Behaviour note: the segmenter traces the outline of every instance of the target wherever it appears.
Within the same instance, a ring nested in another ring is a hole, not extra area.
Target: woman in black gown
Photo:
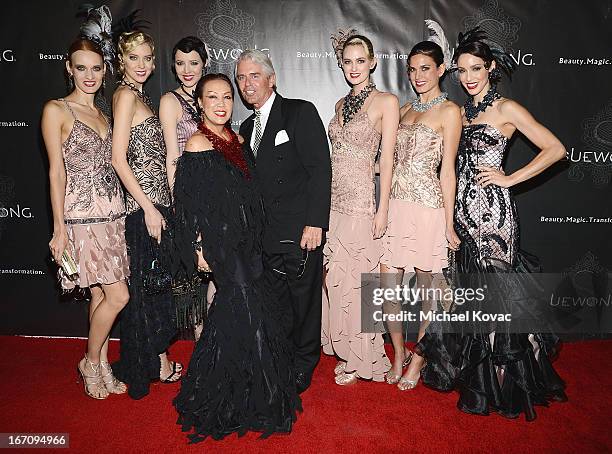
[[[217,290],[200,338],[196,345],[179,394],[174,401],[184,431],[194,431],[189,437],[194,443],[210,436],[217,440],[233,432],[259,431],[265,437],[275,432],[289,432],[302,405],[296,391],[290,348],[274,316],[280,312],[279,302],[262,278],[262,230],[264,223],[264,210],[254,174],[253,160],[243,152],[240,138],[228,127],[233,105],[233,88],[229,79],[223,74],[208,74],[198,83],[195,93],[202,111],[202,122],[197,133],[187,142],[185,152],[178,160],[174,187],[175,205],[175,275],[192,274],[198,268],[210,268],[214,274]]]
[[[494,47],[482,31],[476,29],[460,35],[453,59],[468,98],[462,110],[463,126],[458,152],[457,167],[458,182],[455,209],[455,229],[461,241],[456,257],[456,270],[463,276],[462,287],[482,286],[482,282],[498,284],[504,281],[512,286],[493,288],[490,284],[487,291],[513,318],[542,309],[534,304],[529,273],[541,271],[536,258],[519,249],[518,219],[514,201],[509,188],[537,175],[565,156],[565,148],[552,133],[534,119],[528,111],[516,102],[498,94],[495,87],[502,68],[509,73],[513,68],[511,57],[502,50]],[[457,405],[463,412],[486,415],[492,410],[510,418],[516,418],[523,412],[528,421],[536,418],[535,405],[547,405],[550,400],[565,401],[564,384],[550,363],[558,350],[558,338],[550,333],[525,333],[510,324],[480,325],[467,335],[451,334],[448,326],[432,322],[425,337],[417,344],[416,351],[428,360],[422,374],[424,384],[445,391],[458,389],[460,397]],[[509,139],[517,130],[541,150],[530,163],[508,175],[503,172],[502,165]]]

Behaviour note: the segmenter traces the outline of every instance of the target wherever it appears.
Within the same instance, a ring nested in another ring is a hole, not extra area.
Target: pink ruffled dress
[[[62,146],[66,173],[66,189],[64,205],[64,215],[69,243],[67,248],[75,261],[78,269],[78,277],[75,281],[67,278],[60,267],[59,273],[62,289],[69,290],[76,286],[85,288],[95,284],[109,284],[127,279],[129,275],[129,264],[125,236],[125,207],[122,188],[111,162],[112,131],[109,123],[106,136],[102,138],[90,127],[78,119],[68,102],[62,100],[74,119],[73,128]]]
[[[384,238],[384,254],[380,262],[390,267],[401,268],[411,271],[416,268],[437,273],[448,265],[447,242],[445,232],[445,217],[441,187],[437,172],[443,153],[443,137],[430,127],[419,123],[409,125],[401,123],[398,128],[388,219],[388,227]]]
[[[322,344],[324,353],[336,356],[347,363],[346,372],[355,371],[360,378],[382,381],[386,372],[390,369],[390,362],[385,353],[382,333],[361,333],[361,273],[378,272],[380,260],[383,253],[382,241],[373,239],[372,228],[375,211],[375,178],[374,164],[381,137],[371,124],[364,107],[347,124],[341,125],[339,116],[335,115],[329,124],[329,134],[332,146],[332,178],[330,224],[324,251],[324,261],[327,271],[326,281],[327,295],[323,292]]]

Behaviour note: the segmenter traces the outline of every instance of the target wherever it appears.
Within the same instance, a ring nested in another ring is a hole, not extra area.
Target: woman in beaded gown
[[[122,314],[121,323],[120,361],[116,368],[117,376],[127,384],[129,396],[137,400],[148,394],[150,382],[159,378],[162,382],[173,382],[180,379],[181,365],[168,360],[166,351],[176,331],[170,286],[152,291],[145,287],[145,279],[153,274],[152,268],[159,270],[168,265],[164,259],[162,235],[169,213],[170,195],[165,166],[166,153],[159,119],[153,112],[149,98],[142,91],[142,87],[154,68],[154,45],[151,37],[141,32],[123,33],[119,40],[119,72],[122,79],[113,96],[114,131],[113,146],[113,164],[126,189],[126,238],[130,260],[131,277],[129,282],[130,300]]]
[[[191,36],[180,39],[173,49],[172,54],[173,58],[172,71],[179,85],[175,90],[167,92],[160,100],[160,108],[159,115],[167,152],[166,157],[166,168],[171,194],[173,187],[177,159],[182,155],[187,141],[198,129],[198,124],[200,120],[196,102],[193,92],[197,84],[204,74],[208,56],[206,50],[205,45],[199,38]],[[207,308],[205,296],[206,287],[209,287],[209,303],[214,293],[214,284],[202,282],[200,276],[196,275],[190,281],[199,291],[191,291],[174,295],[174,303],[176,311],[177,325],[180,329],[193,328],[195,340],[199,337],[202,327],[202,320]]]
[[[384,254],[381,260],[381,281],[385,287],[392,288],[402,283],[405,271],[416,274],[417,286],[425,290],[436,285],[432,273],[440,273],[447,265],[448,248],[456,249],[460,242],[453,228],[453,211],[456,187],[455,160],[461,129],[461,116],[459,107],[447,99],[447,94],[440,91],[439,82],[447,67],[441,46],[431,41],[423,41],[414,46],[408,56],[408,75],[419,99],[402,107],[395,153],[395,161],[389,207],[389,225],[384,238]],[[386,376],[387,383],[396,384],[400,390],[413,389],[417,384],[424,359],[420,356],[407,351],[404,344],[404,333],[402,323],[388,321],[387,326],[394,348],[393,367]],[[387,301],[384,308],[387,313],[399,313],[399,302]],[[421,304],[423,313],[431,310],[431,301],[423,300]],[[417,341],[423,336],[426,326],[424,321],[420,326]],[[408,369],[402,377],[402,368],[409,364]]]
[[[324,249],[325,280],[322,316],[322,344],[324,353],[336,356],[339,360],[335,370],[335,382],[340,385],[355,384],[358,378],[382,381],[390,365],[384,349],[382,333],[362,333],[361,314],[361,273],[377,273],[383,250],[380,238],[386,230],[388,203],[393,162],[393,151],[399,118],[399,103],[394,95],[376,90],[370,79],[370,72],[377,65],[370,39],[360,35],[344,35],[334,41],[339,64],[352,88],[348,95],[336,102],[336,113],[329,124],[329,135],[332,146],[332,178],[330,224]],[[377,210],[375,200],[375,160],[380,146],[381,150],[380,165],[380,203]]]
[[[109,121],[94,103],[96,93],[102,85],[105,73],[104,54],[100,47],[89,39],[82,37],[74,41],[69,48],[66,69],[75,89],[63,99],[49,101],[44,107],[41,128],[49,159],[49,175],[54,231],[49,245],[54,261],[60,265],[64,250],[74,259],[78,272],[77,276],[67,276],[63,269],[59,271],[62,289],[69,290],[78,287],[90,289],[89,330],[85,357],[77,364],[83,380],[85,394],[94,399],[106,399],[110,393],[120,394],[126,391],[125,385],[114,378],[108,359],[108,337],[115,319],[128,301],[128,289],[126,283],[129,273],[125,236],[125,209],[122,189],[111,163],[111,146],[112,134]]]
[[[189,431],[192,443],[210,437],[220,439],[234,432],[242,435],[248,431],[262,432],[262,438],[278,432],[289,433],[302,406],[296,389],[295,372],[292,362],[292,346],[278,320],[281,309],[280,299],[273,292],[263,273],[262,243],[265,220],[262,196],[257,184],[252,154],[243,152],[242,141],[229,127],[233,105],[233,88],[228,77],[222,74],[208,74],[197,84],[196,94],[203,113],[200,129],[187,143],[185,153],[178,159],[174,191],[175,211],[174,276],[192,275],[196,268],[210,267],[215,275],[217,290],[192,356],[180,392],[174,401],[183,431]]]
[[[455,228],[461,241],[457,256],[457,271],[475,276],[491,273],[508,273],[513,285],[512,294],[504,294],[503,299],[509,311],[515,313],[529,307],[531,294],[521,284],[520,274],[539,271],[536,258],[520,251],[517,212],[509,188],[537,175],[565,156],[565,148],[550,131],[536,121],[526,109],[513,100],[500,96],[496,90],[496,83],[500,76],[499,68],[509,72],[513,69],[511,57],[497,47],[489,47],[485,33],[476,29],[459,36],[458,45],[453,58],[457,65],[460,80],[469,97],[462,111],[463,129],[458,152],[458,188],[455,209]],[[528,422],[536,418],[535,405],[547,405],[551,400],[566,401],[563,382],[550,363],[558,351],[558,339],[551,334],[513,332],[503,325],[491,328],[479,328],[463,335],[446,333],[442,330],[429,330],[415,349],[428,360],[422,374],[425,384],[440,390],[458,389],[459,393],[458,409],[468,413],[487,415],[493,410],[508,418],[516,418],[523,412]],[[540,150],[536,158],[507,176],[501,168],[509,138],[518,130]]]

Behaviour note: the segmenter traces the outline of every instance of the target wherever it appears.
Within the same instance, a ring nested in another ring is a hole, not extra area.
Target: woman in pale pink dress
[[[370,73],[377,65],[370,40],[360,35],[350,35],[335,42],[340,67],[352,88],[349,94],[338,101],[335,107],[336,113],[329,124],[329,134],[332,145],[332,180],[330,226],[324,251],[324,260],[326,271],[325,290],[323,298],[322,341],[324,353],[340,359],[335,369],[335,382],[340,385],[349,385],[357,382],[358,378],[382,381],[391,364],[384,351],[384,342],[381,333],[363,333],[361,327],[361,274],[377,272],[383,251],[380,239],[385,232],[393,162],[393,151],[399,117],[399,103],[394,95],[378,91],[370,78]],[[380,146],[381,150],[380,165],[381,172],[380,203],[376,210],[374,173],[375,159]]]
[[[102,85],[105,73],[104,54],[97,44],[85,38],[78,38],[69,48],[66,69],[75,89],[63,99],[49,101],[44,107],[41,126],[49,161],[49,176],[54,229],[49,245],[53,258],[60,264],[64,251],[71,256],[77,265],[78,275],[69,277],[60,268],[61,286],[65,291],[76,287],[89,288],[91,292],[87,352],[77,366],[83,380],[85,393],[93,399],[106,399],[110,393],[120,394],[126,392],[126,386],[115,378],[108,360],[108,336],[116,317],[127,303],[129,295],[126,283],[129,273],[125,236],[125,209],[121,184],[111,164],[111,150],[112,134],[109,119],[94,105],[94,97]]]
[[[384,287],[393,286],[402,282],[405,271],[416,272],[418,288],[428,289],[432,282],[432,273],[440,273],[447,265],[448,247],[456,250],[459,240],[453,228],[453,212],[456,187],[455,164],[456,153],[461,132],[461,116],[459,106],[446,99],[446,93],[440,92],[439,81],[445,72],[444,55],[440,46],[430,41],[423,41],[414,46],[409,55],[408,64],[408,76],[418,96],[417,100],[402,107],[396,147],[389,211],[389,225],[383,241],[386,249],[380,263]],[[396,384],[401,391],[416,387],[424,359],[417,354],[413,354],[405,348],[401,324],[388,325],[395,353],[392,368],[386,376],[387,383]],[[388,312],[399,310],[396,301],[396,305],[386,305]],[[422,338],[426,325],[421,323],[418,339]],[[402,375],[403,370],[409,363],[408,370]]]

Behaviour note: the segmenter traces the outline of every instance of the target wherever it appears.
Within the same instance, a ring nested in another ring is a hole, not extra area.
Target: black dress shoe
[[[296,388],[296,389],[298,393],[299,394],[303,393],[309,387],[311,383],[311,377],[304,372],[296,372],[295,378]]]

